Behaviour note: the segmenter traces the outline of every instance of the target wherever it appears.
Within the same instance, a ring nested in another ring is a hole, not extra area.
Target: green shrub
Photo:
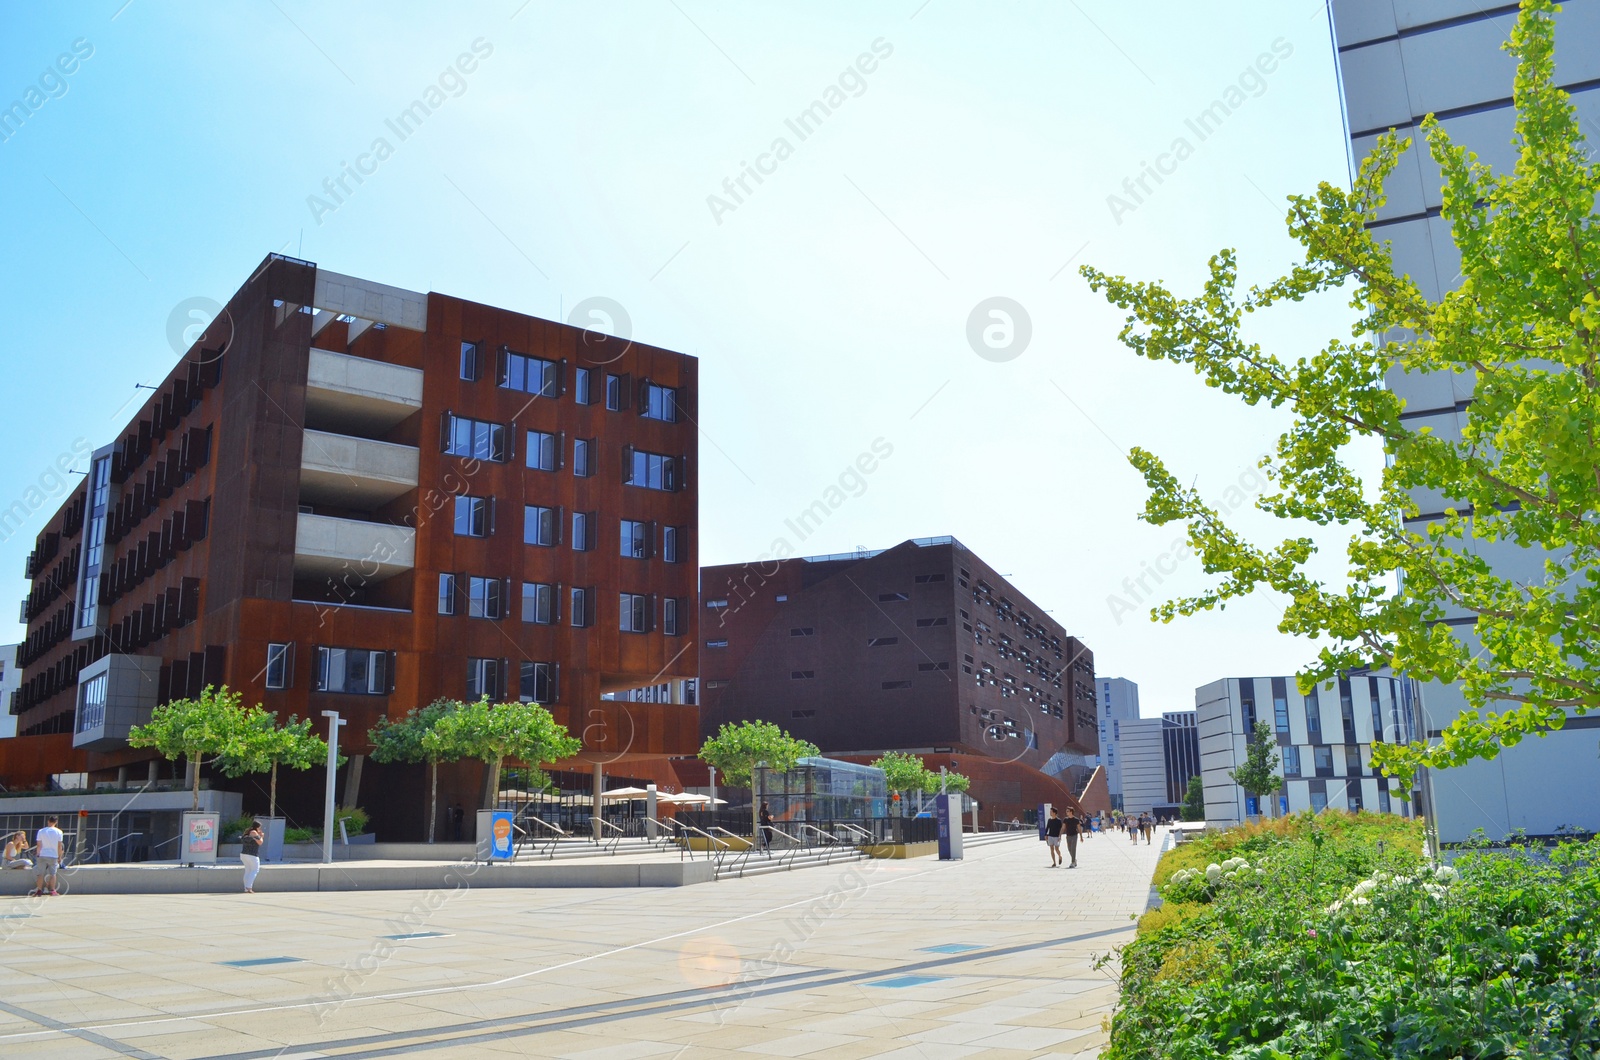
[[[1419,825],[1383,815],[1326,813],[1230,830],[1179,848],[1162,860],[1157,881],[1174,900],[1141,920],[1139,937],[1122,952],[1122,995],[1112,1025],[1106,1060],[1229,1058],[1256,1060],[1321,1057],[1441,1060],[1529,1057],[1600,1058],[1600,998],[1592,986],[1600,977],[1600,840],[1565,844],[1554,851],[1477,851],[1463,854],[1452,867],[1436,867],[1421,857]],[[1229,858],[1245,858],[1250,870],[1220,871]],[[1214,862],[1220,870],[1208,879],[1204,869]],[[1203,885],[1182,872],[1197,869]]]
[[[300,827],[286,827],[284,837],[284,843],[302,843],[315,841],[319,836],[315,829]]]
[[[254,817],[245,816],[228,821],[222,828],[221,842],[237,842],[254,820]]]

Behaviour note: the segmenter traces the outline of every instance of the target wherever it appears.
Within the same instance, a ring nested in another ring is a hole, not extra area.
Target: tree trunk
[[[484,804],[483,809],[495,809],[498,805],[498,793],[503,758],[497,758],[485,761],[486,769]]]
[[[203,755],[197,754],[190,758],[193,767],[192,802],[192,810],[199,811],[200,772],[203,761]]]
[[[278,771],[278,763],[275,759],[272,763],[270,778],[269,811],[269,817],[275,817],[277,779]]]
[[[427,835],[427,843],[434,844],[437,814],[438,764],[437,759],[431,759],[429,763],[431,776],[431,786]]]

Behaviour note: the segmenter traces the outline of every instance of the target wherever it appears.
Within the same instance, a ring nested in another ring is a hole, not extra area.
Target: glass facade
[[[773,815],[779,822],[808,821],[862,820],[889,816],[889,792],[883,771],[871,766],[819,757],[801,758],[795,768],[786,772],[763,771],[760,780],[760,798],[770,804]]]

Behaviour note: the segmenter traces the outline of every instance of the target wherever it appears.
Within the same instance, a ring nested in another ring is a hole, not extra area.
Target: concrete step
[[[741,878],[813,867],[862,860],[867,856],[855,847],[840,847],[836,848],[817,848],[792,854],[784,851],[776,851],[770,859],[756,853],[747,858],[729,858],[716,871],[716,878]]]

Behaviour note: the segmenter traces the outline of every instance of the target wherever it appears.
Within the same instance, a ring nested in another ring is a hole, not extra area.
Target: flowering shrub
[[[1451,865],[1435,865],[1422,857],[1420,827],[1383,815],[1322,813],[1205,837],[1167,854],[1156,874],[1165,906],[1141,922],[1140,936],[1122,952],[1122,996],[1112,1024],[1107,1060],[1230,1058],[1260,1060],[1321,1057],[1441,1060],[1541,1057],[1600,1059],[1600,840],[1566,844],[1551,851],[1466,851]]]

